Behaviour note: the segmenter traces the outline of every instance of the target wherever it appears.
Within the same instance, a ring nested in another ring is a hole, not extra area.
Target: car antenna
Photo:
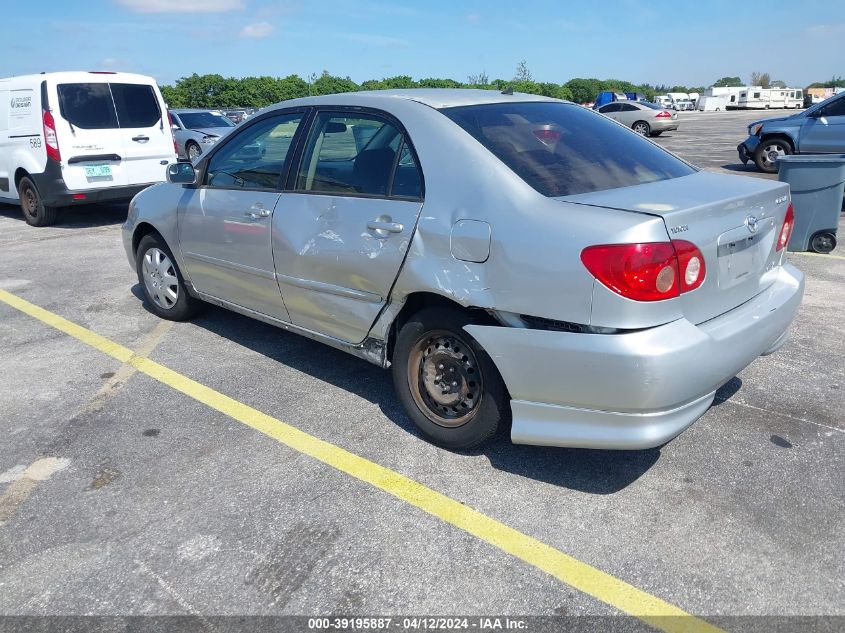
[[[513,88],[512,86],[508,86],[503,91],[502,89],[501,94],[506,95],[513,95],[514,93]]]

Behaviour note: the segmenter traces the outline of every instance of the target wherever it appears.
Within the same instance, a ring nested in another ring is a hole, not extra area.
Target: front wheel
[[[763,139],[755,151],[754,156],[755,163],[760,170],[767,173],[777,173],[778,169],[777,161],[779,157],[792,154],[792,147],[785,141],[781,139]]]
[[[495,366],[485,351],[462,328],[471,322],[467,315],[455,309],[431,308],[417,313],[408,320],[399,331],[392,359],[392,371],[395,391],[406,412],[424,436],[435,444],[454,450],[468,449],[480,445],[492,437],[509,414],[508,400],[504,383]]]
[[[200,147],[197,143],[192,141],[188,141],[185,146],[185,149],[187,157],[192,163],[203,153]]]
[[[27,177],[23,177],[18,184],[18,189],[21,209],[25,220],[29,225],[37,227],[43,227],[55,224],[58,214],[58,209],[54,207],[45,206],[40,194],[32,181]]]
[[[632,126],[633,131],[642,136],[649,136],[650,132],[650,127],[647,122],[641,121],[636,121]]]
[[[151,310],[158,316],[165,319],[176,321],[188,320],[196,314],[201,307],[201,302],[188,294],[182,275],[169,248],[162,238],[155,234],[148,234],[141,239],[136,252],[136,266],[138,278],[145,297]]]

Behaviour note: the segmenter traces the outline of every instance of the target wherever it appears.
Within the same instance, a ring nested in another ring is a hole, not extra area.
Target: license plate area
[[[765,268],[767,255],[772,249],[772,232],[769,226],[765,226],[765,230],[750,235],[744,226],[719,236],[717,258],[719,273],[719,287],[723,289],[738,285],[748,280],[758,278]]]
[[[103,178],[111,178],[112,175],[111,166],[107,164],[97,164],[93,165],[84,165],[84,171],[86,178],[96,179]]]

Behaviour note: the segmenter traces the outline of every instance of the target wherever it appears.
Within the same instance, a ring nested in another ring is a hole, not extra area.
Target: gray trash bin
[[[787,248],[790,251],[802,251],[813,250],[820,253],[828,253],[836,247],[836,234],[843,203],[843,190],[845,186],[845,154],[828,154],[826,155],[791,155],[783,156],[778,159],[778,170],[779,180],[790,185],[795,218],[793,233]]]

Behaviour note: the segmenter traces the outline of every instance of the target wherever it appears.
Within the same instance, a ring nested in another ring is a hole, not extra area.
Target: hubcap
[[[188,155],[191,160],[193,160],[198,157],[201,153],[199,147],[193,144],[188,146]]]
[[[148,249],[143,257],[142,272],[144,283],[148,294],[157,305],[164,309],[171,309],[178,299],[179,287],[175,269],[171,261],[165,253],[156,247]]]
[[[645,135],[646,133],[646,127],[642,125],[637,125],[634,129],[634,131],[641,135]]]
[[[765,159],[766,163],[770,165],[775,165],[779,156],[783,156],[787,154],[780,145],[769,145],[764,148],[764,152],[763,152]]]
[[[420,410],[431,420],[440,426],[454,428],[462,425],[469,421],[478,408],[483,390],[482,377],[474,354],[470,346],[452,333],[444,331],[436,331],[429,334],[418,342],[409,358],[408,377],[411,392]]]
[[[37,207],[38,209],[37,199],[34,192],[31,188],[26,188],[23,195],[24,201],[24,205],[26,213],[32,217],[37,216]]]

